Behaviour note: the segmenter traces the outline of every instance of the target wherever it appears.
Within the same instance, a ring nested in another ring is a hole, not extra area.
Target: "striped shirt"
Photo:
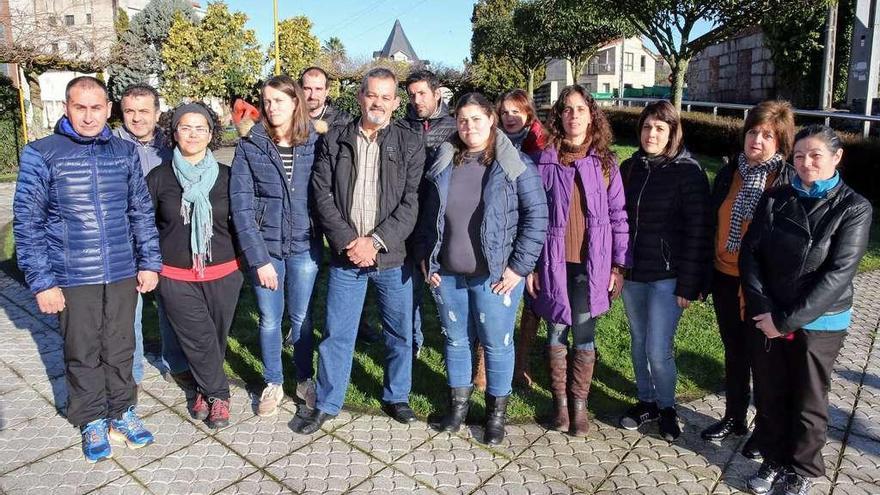
[[[288,183],[290,183],[293,171],[294,153],[294,148],[287,146],[282,146],[278,145],[277,148],[282,161],[283,166]]]
[[[378,187],[380,156],[380,148],[378,140],[379,130],[375,131],[369,138],[362,127],[358,125],[356,168],[356,174],[350,215],[359,236],[370,236],[375,227],[376,217],[378,209]]]

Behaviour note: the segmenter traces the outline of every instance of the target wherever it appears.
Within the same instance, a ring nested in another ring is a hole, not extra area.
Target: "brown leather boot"
[[[571,414],[571,436],[585,436],[589,431],[589,422],[587,410],[587,402],[596,359],[594,350],[575,350],[571,357]]]
[[[567,393],[567,347],[559,345],[552,345],[547,347],[551,379],[550,388],[554,398],[555,412],[554,418],[552,424],[553,429],[559,431],[567,431],[569,428],[569,417]]]
[[[532,312],[529,306],[525,305],[522,311],[520,326],[519,331],[517,334],[514,373],[513,379],[515,384],[522,387],[531,387],[533,382],[530,371],[529,354],[539,326],[540,318]]]
[[[475,388],[480,391],[485,391],[486,387],[486,374],[484,350],[483,346],[478,341],[474,353],[474,360],[473,383]]]

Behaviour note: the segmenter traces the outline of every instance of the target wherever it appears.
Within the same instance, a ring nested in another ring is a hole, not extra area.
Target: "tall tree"
[[[189,21],[195,23],[197,19],[191,2],[184,0],[151,0],[140,12],[133,16],[129,22],[122,21],[122,16],[118,16],[116,25],[117,37],[114,53],[118,54],[117,60],[106,68],[110,75],[109,90],[116,99],[126,87],[132,84],[150,81],[154,77],[158,77],[160,86],[164,81],[164,69],[161,57],[161,50],[167,38],[175,13],[179,13]]]
[[[475,5],[472,20],[473,31],[472,38],[472,59],[479,62],[481,55],[507,61],[523,76],[529,95],[533,94],[537,72],[545,66],[547,60],[551,55],[551,46],[547,41],[551,34],[543,31],[535,21],[541,14],[539,2],[528,2],[524,0],[489,0]]]
[[[532,10],[535,14],[534,23],[539,31],[548,35],[545,42],[549,45],[550,54],[555,58],[562,58],[570,63],[575,83],[588,62],[596,53],[601,46],[618,37],[629,37],[637,34],[634,28],[624,17],[610,16],[591,2],[570,2],[563,0],[534,0]]]
[[[760,24],[767,16],[801,8],[803,2],[799,0],[597,0],[598,6],[612,15],[621,16],[630,22],[640,33],[651,41],[672,69],[672,102],[680,110],[685,74],[690,62],[695,55],[708,46],[728,39],[746,27]],[[694,36],[694,29],[699,21],[705,21],[712,25],[709,31],[699,36]],[[573,3],[579,3],[583,0],[566,0]]]
[[[296,78],[302,70],[315,63],[320,54],[321,47],[319,39],[311,33],[312,23],[306,16],[298,16],[286,19],[279,23],[279,47],[281,67],[281,71]],[[268,55],[268,60],[274,60],[275,47],[273,42],[269,44]]]
[[[215,97],[228,100],[232,95],[249,94],[258,80],[263,58],[253,30],[244,28],[248,17],[240,12],[230,12],[226,5],[218,2],[209,4],[205,17],[196,25],[180,13],[175,13],[167,39],[163,45],[161,53],[168,76],[161,88],[161,94],[173,105],[185,98],[202,98]]]

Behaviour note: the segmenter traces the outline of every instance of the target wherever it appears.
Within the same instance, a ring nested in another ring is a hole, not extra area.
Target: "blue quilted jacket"
[[[239,141],[233,158],[230,182],[230,199],[233,223],[241,251],[248,267],[257,268],[268,264],[272,258],[283,259],[297,252],[297,240],[295,236],[298,225],[307,225],[312,237],[318,235],[310,219],[307,190],[315,157],[315,148],[319,136],[311,127],[308,141],[295,148],[294,169],[294,181],[308,184],[298,191],[292,191],[292,185],[287,179],[278,149],[267,133],[263,123],[257,123],[246,137]]]
[[[65,116],[56,125],[54,134],[26,145],[22,152],[19,175],[14,198],[14,233],[18,263],[33,294],[56,286],[68,287],[111,283],[135,276],[138,270],[161,271],[161,258],[151,199],[142,174],[138,154],[133,144],[113,136],[108,126],[96,137],[82,137],[75,132]]]

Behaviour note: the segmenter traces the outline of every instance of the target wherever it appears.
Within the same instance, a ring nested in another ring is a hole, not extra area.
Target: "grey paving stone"
[[[152,379],[141,381],[139,396],[149,395],[166,406],[175,406],[185,402],[186,400],[183,390],[178,386],[160,379]]]
[[[30,383],[47,379],[62,377],[64,376],[65,368],[62,351],[58,350],[36,356],[24,357],[17,360],[4,359],[4,363],[14,369],[23,378]]]
[[[134,471],[143,466],[156,461],[172,453],[194,444],[204,439],[206,434],[170,410],[163,410],[144,419],[145,426],[153,433],[155,440],[154,444],[138,449],[128,449],[123,444],[113,443],[114,451],[114,459],[129,471]]]
[[[434,437],[421,448],[402,457],[393,464],[394,468],[443,493],[454,493],[469,492],[476,488],[510,462],[507,458],[453,434],[441,433]]]
[[[407,425],[401,424],[386,416],[379,416],[363,415],[333,430],[333,435],[348,443],[353,445],[386,463],[390,463],[413,450],[438,433],[429,429],[425,423],[419,422]]]
[[[434,490],[405,475],[405,474],[390,467],[386,467],[363,482],[350,490],[347,494],[405,493],[426,494],[436,494]]]
[[[383,463],[370,457],[335,437],[327,435],[317,439],[298,450],[279,459],[266,467],[266,471],[278,479],[291,490],[300,493],[342,493],[357,485],[387,466]]]
[[[79,432],[64,419],[56,414],[51,416],[36,418],[21,422],[10,428],[0,431],[0,474],[4,473],[71,446],[79,446],[81,439]]]
[[[592,430],[586,439],[576,438],[554,431],[548,433],[523,452],[514,460],[514,464],[536,471],[585,491],[590,491],[615,468],[629,451],[637,437],[629,432],[604,427]]]
[[[564,494],[587,493],[549,476],[543,471],[534,470],[516,463],[510,463],[489,479],[473,493],[486,495],[495,494]]]
[[[107,484],[89,493],[89,495],[138,495],[148,493],[152,493],[148,488],[143,485],[136,479],[130,475],[126,475],[114,480]]]
[[[276,416],[267,418],[253,416],[228,428],[223,429],[215,435],[218,440],[231,448],[257,466],[262,467],[310,443],[324,435],[323,431],[313,436],[305,436],[293,432],[290,425],[293,415],[288,411],[282,409]]]
[[[65,376],[48,379],[44,379],[39,381],[35,380],[30,384],[36,392],[51,404],[58,411],[63,414],[66,410],[68,401],[68,394],[66,380]]]
[[[178,494],[182,493],[207,494],[222,489],[255,472],[256,468],[250,465],[243,459],[210,437],[166,456],[131,473],[157,494]]]
[[[0,396],[20,388],[27,386],[27,383],[18,376],[11,368],[0,362]]]
[[[57,412],[53,405],[51,404],[30,387],[23,387],[6,393],[0,401],[0,431],[13,427],[19,423],[25,422],[34,418],[47,418],[55,416]]]
[[[880,440],[855,436],[850,436],[840,464],[840,469],[837,481],[839,485],[843,484],[860,485],[868,484],[876,486],[876,492],[880,494]]]
[[[85,461],[79,445],[66,449],[20,468],[13,472],[0,477],[0,489],[8,493],[33,493],[37,494],[54,493],[85,493],[125,475],[125,471],[117,464],[111,460],[90,464]]]
[[[541,426],[536,424],[524,424],[520,425],[507,425],[504,439],[499,445],[490,447],[482,446],[493,449],[502,455],[510,458],[514,458],[545,434],[547,430]],[[473,443],[478,443],[483,444],[484,429],[482,425],[468,425],[468,427],[460,429],[459,436],[469,440]]]
[[[295,493],[289,489],[271,478],[262,472],[257,472],[215,493],[225,495],[235,495],[239,494],[246,495],[253,495],[258,494],[262,495],[287,494]]]

